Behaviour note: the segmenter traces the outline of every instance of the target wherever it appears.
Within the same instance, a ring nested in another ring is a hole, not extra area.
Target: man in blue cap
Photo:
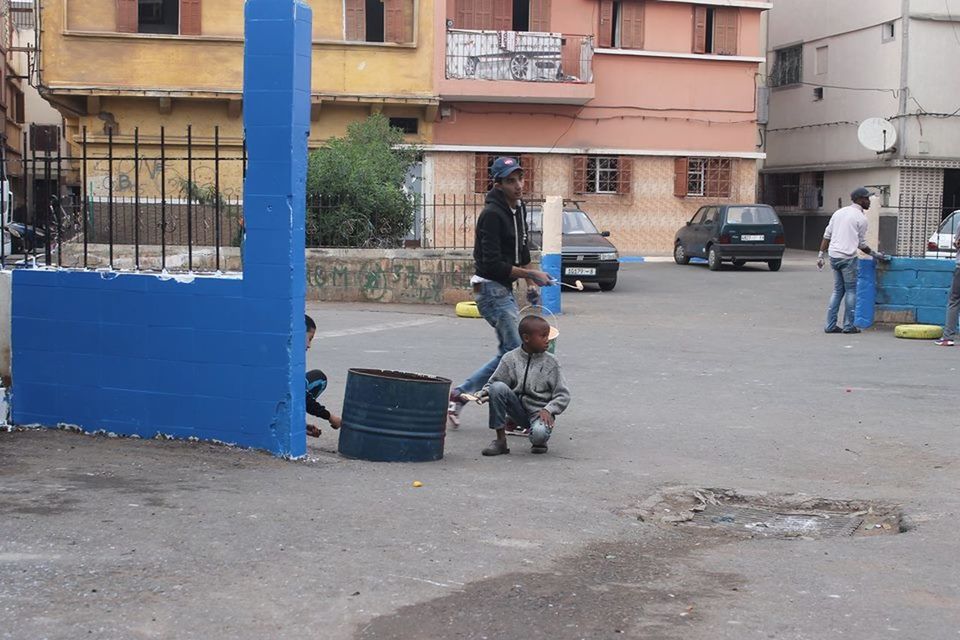
[[[494,187],[486,194],[485,205],[476,224],[474,254],[476,274],[471,280],[479,312],[495,330],[498,338],[498,353],[451,392],[448,416],[452,427],[459,426],[459,414],[465,402],[462,393],[475,393],[483,387],[497,367],[503,354],[520,346],[521,342],[518,332],[519,308],[513,293],[513,283],[522,278],[534,285],[546,286],[550,280],[549,274],[530,268],[530,257],[526,211],[521,199],[523,194],[523,171],[517,159],[509,157],[498,157],[490,169]]]
[[[868,225],[865,213],[871,206],[870,198],[873,194],[867,188],[859,187],[851,193],[852,204],[836,211],[831,217],[821,242],[817,265],[821,270],[824,265],[824,251],[828,252],[830,264],[834,277],[834,290],[828,307],[824,332],[830,334],[836,333],[853,334],[860,333],[860,329],[854,326],[856,302],[856,293],[858,270],[858,250],[881,260],[887,260],[885,255],[870,248],[865,241]],[[838,325],[838,316],[841,300],[845,305],[842,329]]]

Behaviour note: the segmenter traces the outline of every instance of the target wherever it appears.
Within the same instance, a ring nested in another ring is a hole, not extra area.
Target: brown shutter
[[[474,193],[486,193],[489,189],[490,184],[488,167],[488,154],[482,153],[475,153],[475,162]]]
[[[645,3],[638,0],[636,1],[626,1],[621,3],[621,17],[620,32],[621,36],[620,47],[626,48],[643,49],[644,10],[645,8]]]
[[[139,17],[138,0],[117,0],[116,7],[116,31],[123,33],[134,33],[138,32]]]
[[[706,53],[706,38],[707,8],[702,6],[694,6],[693,26],[694,30],[693,37],[693,53]]]
[[[454,27],[460,29],[470,29],[474,28],[475,12],[474,6],[476,0],[455,0],[454,11]]]
[[[524,182],[524,194],[528,197],[535,194],[539,194],[537,180],[536,164],[535,161],[536,156],[525,154],[520,156],[520,163],[523,170]]]
[[[468,29],[488,30],[494,28],[494,0],[455,0],[455,28]],[[512,23],[512,5],[510,11]]]
[[[345,0],[345,32],[344,36],[346,41],[366,41],[366,36],[365,27],[366,23],[365,12],[365,0]]]
[[[630,194],[632,189],[633,169],[633,158],[626,156],[620,156],[618,159],[618,169],[617,194]]]
[[[599,29],[598,39],[600,47],[611,47],[613,42],[613,0],[601,0],[600,4]]]
[[[679,197],[686,197],[688,190],[688,158],[684,157],[677,157],[675,161],[674,190],[674,196]]]
[[[513,28],[513,0],[493,0],[493,29],[500,31],[511,31]]]
[[[731,8],[717,8],[714,13],[714,42],[713,53],[723,55],[736,55],[738,51],[738,25],[739,13],[737,9]]]
[[[406,20],[404,19],[403,10],[404,0],[384,0],[383,5],[383,39],[387,42],[410,42],[406,38]]]
[[[201,0],[180,0],[180,35],[201,35]]]
[[[529,25],[530,31],[539,32],[550,32],[550,24],[551,0],[530,0],[530,14]]]
[[[575,194],[582,194],[587,192],[587,168],[588,158],[584,155],[573,156],[573,190]]]

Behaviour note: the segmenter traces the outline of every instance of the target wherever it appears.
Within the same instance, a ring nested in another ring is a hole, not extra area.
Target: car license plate
[[[571,267],[565,269],[565,275],[572,275],[591,276],[596,275],[596,268],[591,268]]]
[[[765,236],[761,234],[759,235],[742,235],[741,238],[742,241],[764,241]]]

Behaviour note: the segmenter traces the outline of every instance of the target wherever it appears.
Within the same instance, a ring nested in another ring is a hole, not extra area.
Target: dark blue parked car
[[[784,230],[781,221],[771,206],[759,204],[739,204],[735,205],[713,205],[701,207],[689,222],[677,232],[674,245],[674,259],[677,264],[689,264],[691,257],[706,257],[710,270],[719,270],[724,262],[730,262],[738,268],[748,262],[766,262],[771,271],[778,271],[781,266],[785,243]]]

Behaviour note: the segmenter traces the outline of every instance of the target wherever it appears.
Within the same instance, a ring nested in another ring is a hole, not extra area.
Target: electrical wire
[[[960,34],[958,34],[955,22],[951,12],[949,4],[949,0],[944,0],[946,10],[949,20],[951,24],[951,29],[959,45],[960,43]]]

